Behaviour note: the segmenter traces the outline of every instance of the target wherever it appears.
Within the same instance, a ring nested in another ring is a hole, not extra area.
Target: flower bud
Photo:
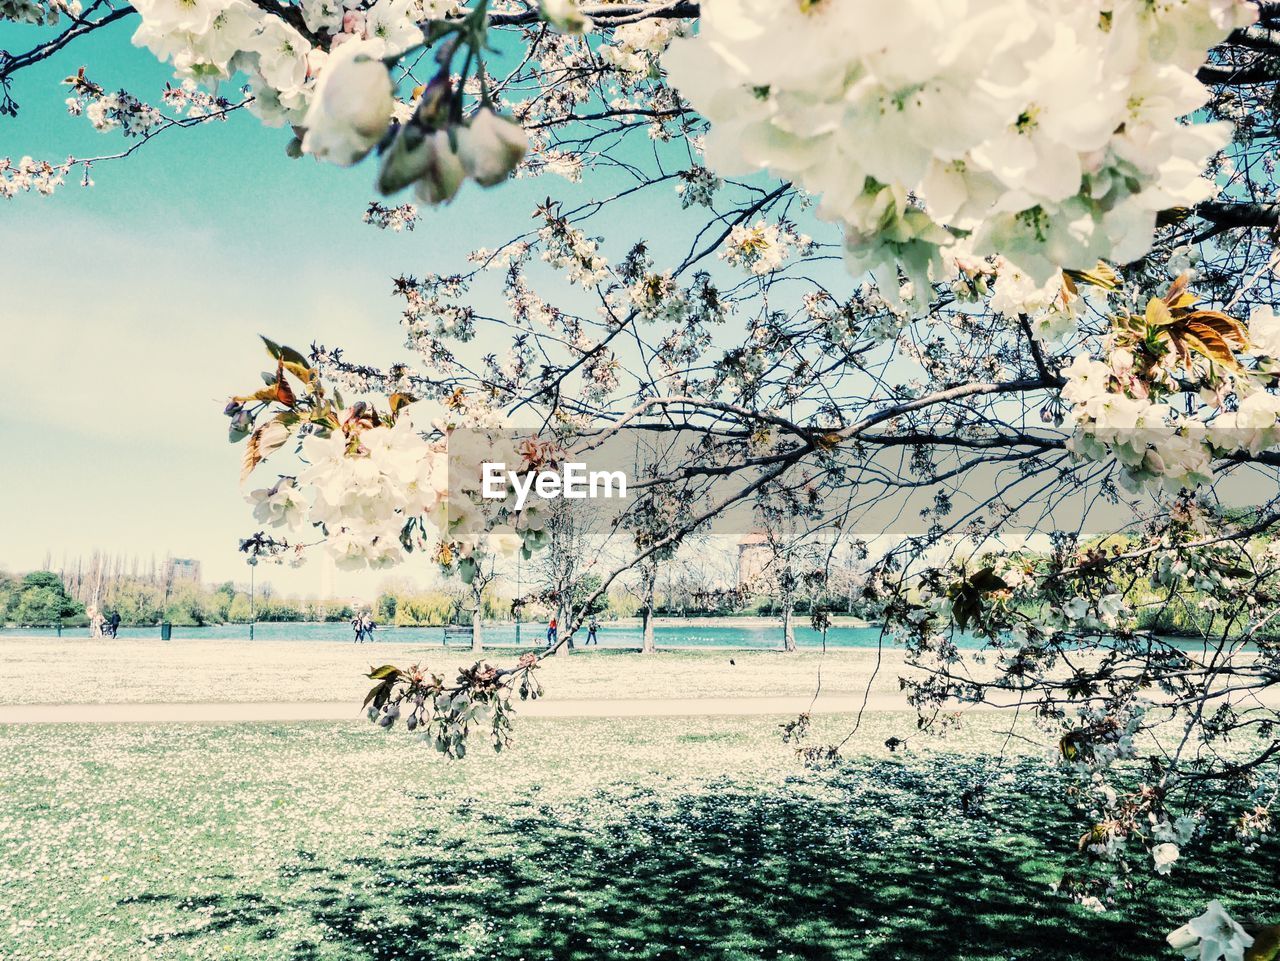
[[[419,100],[410,119],[400,126],[384,154],[379,173],[378,186],[382,194],[390,194],[400,190],[425,176],[434,159],[434,152],[440,148],[431,140],[436,131],[449,126],[449,116],[454,103],[454,94],[451,80],[447,71],[441,71],[429,84],[414,91]],[[456,186],[449,196],[456,192]]]
[[[400,128],[383,154],[378,174],[377,187],[382,194],[387,195],[394,193],[422,178],[426,172],[433,146],[429,141],[432,134],[411,122]]]
[[[423,143],[424,153],[423,173],[417,182],[416,195],[421,202],[432,205],[450,202],[457,193],[465,178],[465,171],[458,154],[454,150],[446,131],[437,131],[428,135]]]
[[[590,30],[593,22],[581,12],[577,0],[541,0],[540,13],[543,20],[562,33],[578,35]]]
[[[387,67],[374,55],[378,49],[368,41],[353,41],[342,45],[331,54],[317,81],[314,94],[303,123],[306,130],[302,145],[304,151],[341,165],[350,165],[363,158],[378,142],[386,132],[394,106],[393,87]]]
[[[492,186],[505,180],[521,161],[528,149],[528,141],[524,131],[519,125],[486,107],[480,110],[467,127],[458,131],[458,155],[467,174],[482,186]]]
[[[344,12],[342,19],[341,32],[363,37],[366,31],[366,16],[364,12],[357,10],[348,10]]]

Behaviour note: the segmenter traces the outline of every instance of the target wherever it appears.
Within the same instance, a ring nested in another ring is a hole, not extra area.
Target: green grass
[[[341,724],[0,728],[0,958],[133,959],[528,959],[998,959],[1173,958],[1162,937],[1215,896],[1240,912],[1268,909],[1277,862],[1273,848],[1247,861],[1217,850],[1191,851],[1169,879],[1143,879],[1116,911],[1097,916],[1050,892],[1074,847],[1071,815],[1043,785],[1044,762],[1030,756],[999,762],[980,753],[981,741],[962,742],[963,756],[936,750],[867,756],[830,771],[806,771],[776,739],[777,718],[637,719],[522,722],[512,752],[449,763],[408,736]],[[903,721],[887,714],[870,719],[855,745],[869,752]],[[959,793],[980,783],[989,789],[975,810],[962,812]],[[821,718],[819,738],[842,732],[849,719]]]

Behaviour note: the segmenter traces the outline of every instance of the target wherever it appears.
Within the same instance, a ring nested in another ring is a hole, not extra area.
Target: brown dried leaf
[[[278,361],[274,399],[288,408],[296,405],[296,398],[286,378],[283,361]]]

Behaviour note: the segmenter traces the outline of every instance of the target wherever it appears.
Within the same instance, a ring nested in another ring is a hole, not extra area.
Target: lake
[[[758,625],[721,626],[698,621],[687,625],[655,626],[655,643],[662,648],[696,648],[764,649],[781,648],[781,629],[776,622],[764,620]],[[254,640],[266,643],[278,641],[352,642],[353,632],[348,622],[327,623],[257,623],[254,629]],[[377,627],[374,643],[412,643],[439,644],[444,636],[442,627]],[[202,627],[173,627],[172,640],[243,640],[249,638],[249,625],[231,624]],[[828,630],[828,648],[875,648],[880,638],[879,628],[836,627]],[[641,644],[641,628],[636,624],[617,625],[601,621],[599,638],[601,648],[638,648]],[[501,623],[484,626],[485,645],[517,646],[515,624]],[[796,626],[795,635],[799,648],[820,648],[822,637],[803,621]],[[545,639],[545,623],[521,625],[520,646],[532,646]],[[119,640],[160,637],[160,628],[120,628]],[[51,629],[0,629],[5,636],[48,636],[54,633]],[[87,637],[87,628],[66,628],[62,634],[67,637]],[[586,640],[585,627],[574,638],[579,646]]]
[[[757,650],[781,649],[781,627],[774,621],[762,618],[759,624],[743,624],[740,618],[731,624],[719,625],[702,620],[655,626],[656,647],[667,649],[734,649]],[[255,642],[308,641],[351,644],[353,633],[348,622],[326,623],[257,623],[254,632]],[[513,623],[484,625],[485,646],[530,648],[545,641],[546,623],[522,624],[519,643]],[[442,627],[379,627],[372,643],[411,643],[439,646],[443,637]],[[876,648],[882,635],[878,627],[831,627],[827,634],[827,647],[834,649]],[[241,623],[200,627],[172,627],[172,640],[248,640],[249,626]],[[601,622],[599,636],[601,648],[636,649],[642,645],[639,624]],[[798,649],[819,649],[822,643],[822,634],[809,628],[807,620],[801,619],[794,628]],[[120,628],[119,641],[137,638],[158,639],[160,628]],[[53,629],[0,629],[0,636],[52,636]],[[966,635],[956,635],[957,647],[973,650],[984,645],[980,640]],[[1182,649],[1199,649],[1202,642],[1187,638],[1165,638]],[[87,637],[87,628],[65,628],[63,637]],[[574,637],[579,647],[586,639],[585,627]]]

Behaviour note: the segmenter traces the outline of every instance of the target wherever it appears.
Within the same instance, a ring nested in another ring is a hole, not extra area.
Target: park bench
[[[444,636],[443,638],[444,646],[448,646],[451,640],[459,641],[464,639],[469,646],[473,638],[473,628],[471,625],[447,624],[444,628]]]

